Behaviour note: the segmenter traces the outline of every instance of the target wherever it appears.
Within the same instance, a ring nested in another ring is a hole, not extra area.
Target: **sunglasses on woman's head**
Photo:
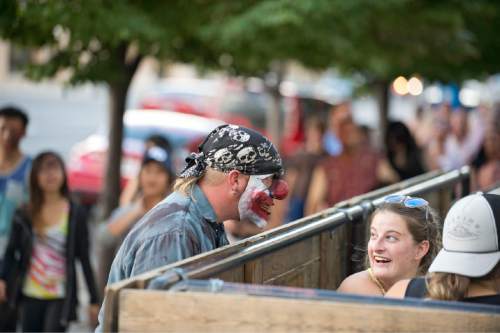
[[[426,210],[426,221],[428,217],[428,211],[429,203],[425,199],[417,197],[413,197],[404,195],[391,195],[384,198],[384,202],[386,203],[397,204],[401,204],[408,208],[425,208]]]
[[[397,203],[402,204],[406,207],[411,208],[418,208],[428,206],[429,204],[425,199],[417,197],[413,197],[404,195],[391,195],[384,198],[384,202],[387,203]]]

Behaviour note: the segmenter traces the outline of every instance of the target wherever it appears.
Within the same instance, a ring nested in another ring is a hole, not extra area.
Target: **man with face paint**
[[[213,130],[198,148],[198,153],[192,153],[186,160],[187,164],[174,185],[174,192],[167,197],[150,211],[137,223],[124,240],[113,262],[108,279],[108,284],[229,244],[223,226],[223,221],[246,219],[258,225],[265,225],[274,199],[282,200],[286,197],[288,190],[287,184],[279,178],[283,175],[282,160],[274,145],[260,133],[250,129],[233,125],[222,125]],[[99,313],[99,321],[102,325],[104,305]],[[96,331],[102,330],[99,325]]]

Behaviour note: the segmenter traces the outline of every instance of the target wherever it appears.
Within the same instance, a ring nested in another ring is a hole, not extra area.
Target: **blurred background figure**
[[[103,290],[107,282],[109,270],[115,254],[125,237],[135,224],[151,209],[170,193],[175,176],[173,169],[171,157],[165,145],[149,145],[150,148],[146,150],[140,171],[137,178],[138,187],[132,201],[122,205],[113,211],[108,223],[103,224],[99,227],[98,238],[98,260],[99,258],[98,280],[100,289]]]
[[[324,136],[323,142],[324,148],[329,154],[333,156],[337,156],[341,154],[343,149],[342,142],[339,137],[339,133],[341,124],[346,117],[352,117],[351,109],[351,105],[350,101],[347,101],[333,106],[330,111],[328,122],[328,127]]]
[[[424,169],[422,160],[421,151],[409,130],[404,123],[398,121],[394,122],[390,122],[386,132],[385,143],[387,158],[392,168],[394,169],[398,176],[398,180],[404,180],[424,173]]]
[[[28,184],[27,180],[31,164],[31,158],[25,155],[20,148],[20,143],[26,133],[26,129],[28,124],[28,116],[21,110],[15,107],[10,106],[0,109],[0,270],[2,267],[2,259],[7,245],[13,214],[18,207],[27,200],[28,194]]]
[[[396,180],[396,176],[388,168],[387,162],[382,159],[380,154],[371,146],[366,142],[366,138],[359,127],[354,122],[351,116],[347,114],[339,121],[338,132],[340,141],[343,147],[342,153],[337,156],[328,156],[315,168],[309,188],[308,193],[305,211],[306,215],[314,213],[330,207],[339,202],[364,193],[376,188],[382,182],[392,182]]]
[[[285,222],[293,221],[304,217],[304,209],[311,180],[313,171],[321,160],[327,156],[326,152],[323,145],[323,138],[326,129],[324,119],[317,116],[309,118],[306,122],[305,135],[305,141],[303,147],[296,154],[285,161],[286,172],[285,176],[289,185],[291,195],[287,199],[282,202],[278,202],[278,204],[284,204],[286,208]]]
[[[89,256],[89,238],[85,211],[70,199],[64,164],[60,156],[52,152],[42,152],[34,158],[30,176],[30,199],[28,205],[17,212],[14,218],[14,224],[5,256],[5,263],[0,276],[0,302],[7,301],[15,306],[21,304],[22,314],[22,332],[64,332],[69,322],[76,319],[76,310],[78,302],[76,267],[76,259],[80,261],[90,296],[89,318],[95,323],[100,301]]]
[[[434,169],[451,170],[471,163],[478,153],[484,137],[484,125],[475,111],[458,107],[453,110],[450,115],[448,110],[438,117],[434,141],[429,148],[428,157],[429,168]]]
[[[430,142],[432,138],[433,120],[432,109],[427,109],[420,105],[416,107],[415,116],[413,120],[408,123],[408,127],[412,134],[418,147],[423,148],[427,147]]]
[[[153,134],[146,139],[144,144],[146,153],[148,149],[157,146],[163,149],[169,155],[168,160],[169,160],[170,168],[171,173],[175,176],[172,158],[173,150],[172,146],[168,140],[164,136],[157,134]],[[126,205],[133,201],[139,193],[139,175],[137,177],[130,179],[127,183],[120,196],[120,206]]]
[[[492,111],[488,123],[483,146],[484,156],[485,159],[483,164],[479,168],[477,174],[477,185],[479,189],[484,190],[488,189],[496,184],[500,183],[500,107],[498,104]]]

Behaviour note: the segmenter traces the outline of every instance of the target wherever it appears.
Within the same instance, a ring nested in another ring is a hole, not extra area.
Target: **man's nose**
[[[279,179],[274,181],[270,189],[272,198],[279,200],[281,200],[285,199],[288,194],[289,189],[288,186],[287,182],[281,179]]]

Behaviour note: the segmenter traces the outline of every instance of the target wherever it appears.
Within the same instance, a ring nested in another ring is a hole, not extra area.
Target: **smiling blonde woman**
[[[405,196],[396,195],[386,197],[383,204],[372,214],[370,225],[370,236],[367,248],[367,269],[349,276],[342,282],[337,291],[347,293],[383,296],[389,288],[399,280],[425,274],[440,246],[439,223],[437,215],[424,199]]]

